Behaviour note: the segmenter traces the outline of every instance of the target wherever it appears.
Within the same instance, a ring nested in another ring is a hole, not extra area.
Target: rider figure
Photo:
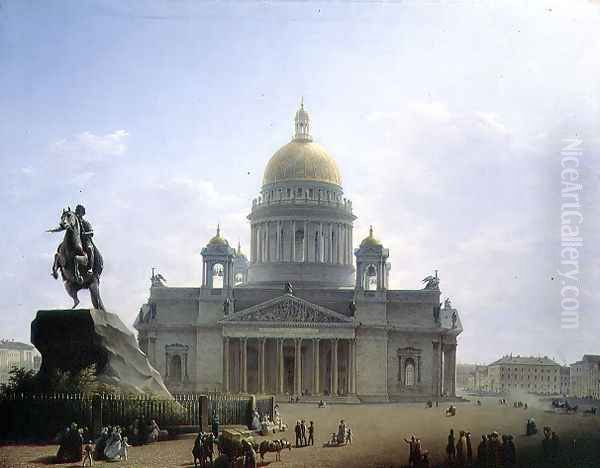
[[[92,239],[93,235],[93,229],[90,223],[86,220],[84,218],[86,212],[84,206],[80,205],[77,205],[75,211],[76,214],[79,219],[81,227],[81,240],[83,249],[87,256],[87,271],[92,273],[94,262],[94,247]]]

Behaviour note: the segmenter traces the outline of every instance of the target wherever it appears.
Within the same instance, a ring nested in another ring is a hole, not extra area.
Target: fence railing
[[[255,406],[261,414],[267,414],[273,418],[274,397],[261,397],[256,399],[252,396],[214,393],[202,394],[192,393],[174,394],[174,400],[158,399],[147,396],[140,396],[105,394],[83,394],[59,393],[57,394],[6,394],[0,396],[0,439],[7,440],[35,439],[46,440],[53,437],[74,421],[81,427],[87,427],[91,437],[99,433],[101,427],[118,425],[126,429],[136,420],[147,421],[154,419],[161,428],[184,426],[207,431],[212,423],[213,414],[218,415],[220,424],[249,424],[252,415],[251,411]]]

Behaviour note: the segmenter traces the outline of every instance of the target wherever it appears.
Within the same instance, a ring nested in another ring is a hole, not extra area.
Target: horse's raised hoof
[[[54,270],[51,274],[52,276],[55,280],[58,279],[58,273],[55,271]]]
[[[75,300],[77,301],[74,301],[74,305],[73,305],[72,309],[74,309],[79,305],[80,301],[79,300]]]

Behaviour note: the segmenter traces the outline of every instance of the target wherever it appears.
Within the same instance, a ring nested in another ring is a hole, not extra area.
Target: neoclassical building
[[[426,398],[455,394],[456,340],[462,329],[458,313],[447,300],[441,305],[438,275],[428,277],[424,290],[389,290],[390,253],[374,235],[373,228],[355,249],[353,223],[356,218],[350,200],[344,196],[341,173],[336,162],[325,149],[312,139],[309,115],[302,104],[294,119],[295,129],[292,141],[280,148],[267,163],[259,196],[252,203],[249,219],[251,232],[249,260],[239,247],[232,248],[218,228],[216,234],[202,250],[202,284],[195,288],[168,287],[160,275],[153,275],[149,300],[141,308],[135,326],[139,333],[139,344],[172,391],[218,391],[355,399],[374,401]]]

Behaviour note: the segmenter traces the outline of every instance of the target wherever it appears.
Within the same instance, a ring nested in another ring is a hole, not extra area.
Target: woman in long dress
[[[115,460],[119,459],[122,449],[122,441],[121,432],[119,428],[115,428],[108,441],[105,448],[104,453],[105,456],[108,461]]]
[[[338,428],[338,434],[337,438],[339,444],[342,444],[346,442],[346,425],[344,421],[345,420],[341,420],[339,425]]]

